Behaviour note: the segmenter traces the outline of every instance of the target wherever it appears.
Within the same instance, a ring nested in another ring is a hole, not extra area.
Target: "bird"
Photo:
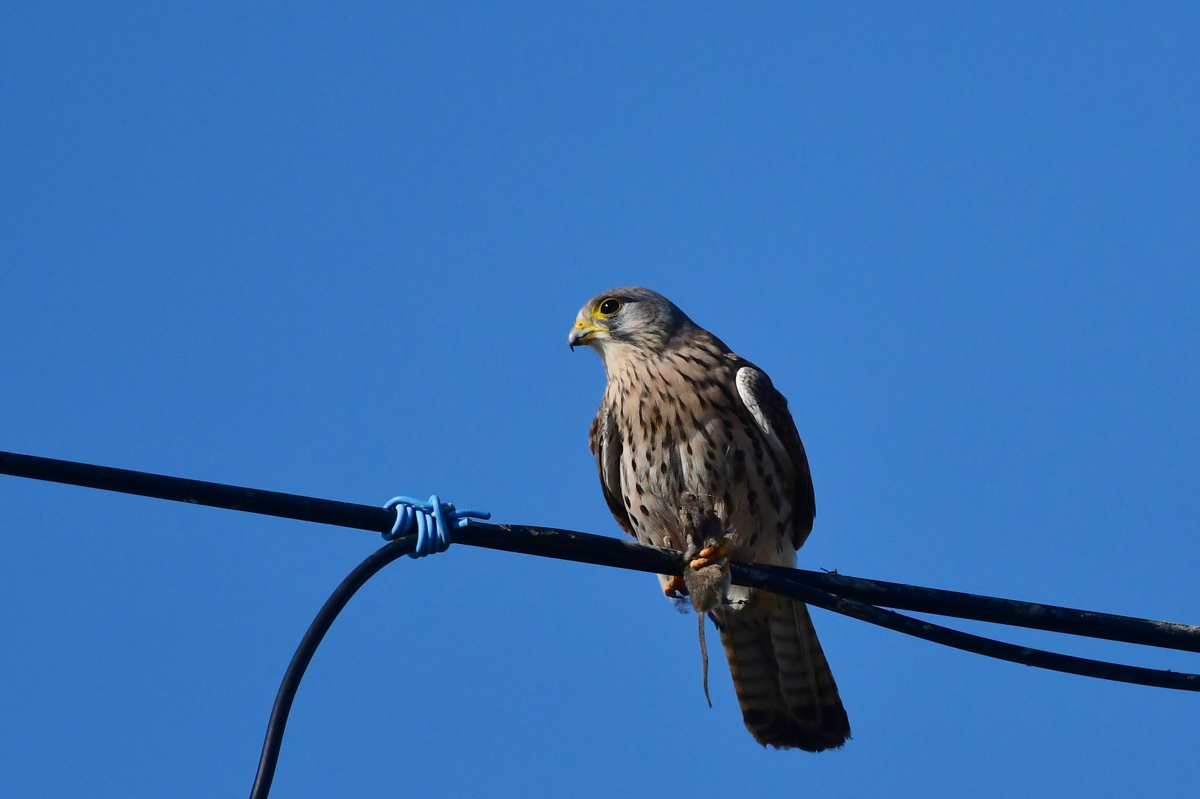
[[[690,597],[699,614],[707,613],[719,631],[745,726],[762,746],[816,752],[841,747],[850,736],[849,720],[805,603],[729,583],[729,559],[794,568],[796,553],[812,531],[816,504],[808,459],[787,403],[766,373],[696,323],[666,297],[643,287],[622,287],[599,294],[582,307],[569,334],[570,349],[585,345],[600,355],[608,381],[588,438],[606,504],[620,527],[643,544],[685,553],[685,577],[658,575],[666,596],[685,602],[690,585],[704,596]]]

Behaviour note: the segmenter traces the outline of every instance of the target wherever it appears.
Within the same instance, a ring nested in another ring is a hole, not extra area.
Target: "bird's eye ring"
[[[618,312],[623,305],[619,300],[612,298],[607,298],[600,302],[597,310],[599,315],[606,317],[611,316]]]

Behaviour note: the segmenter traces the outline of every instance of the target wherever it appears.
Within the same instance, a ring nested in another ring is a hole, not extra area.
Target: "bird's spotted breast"
[[[700,347],[693,353],[679,353],[622,364],[611,372],[605,400],[625,443],[620,462],[621,487],[633,532],[640,541],[656,546],[685,550],[679,511],[684,493],[709,497],[718,515],[733,539],[735,558],[793,566],[794,550],[786,541],[791,522],[790,506],[780,489],[782,465],[736,394],[734,359]]]

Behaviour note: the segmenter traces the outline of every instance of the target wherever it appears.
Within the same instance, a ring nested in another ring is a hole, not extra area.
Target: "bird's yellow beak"
[[[569,347],[573,350],[578,345],[585,345],[589,343],[597,333],[607,332],[606,329],[597,325],[593,321],[583,318],[578,318],[568,338]]]

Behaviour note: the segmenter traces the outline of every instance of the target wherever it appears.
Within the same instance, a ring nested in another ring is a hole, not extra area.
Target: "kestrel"
[[[570,346],[590,345],[603,359],[608,384],[591,430],[590,449],[596,459],[604,497],[619,526],[643,544],[682,551],[689,559],[685,580],[659,575],[668,596],[688,594],[699,613],[708,612],[719,631],[746,726],[761,745],[817,751],[841,746],[850,735],[849,722],[805,604],[728,583],[728,558],[791,567],[814,522],[815,500],[807,457],[785,399],[762,370],[735,354],[718,338],[700,327],[665,297],[644,288],[618,288],[596,296],[581,309],[569,337]]]

